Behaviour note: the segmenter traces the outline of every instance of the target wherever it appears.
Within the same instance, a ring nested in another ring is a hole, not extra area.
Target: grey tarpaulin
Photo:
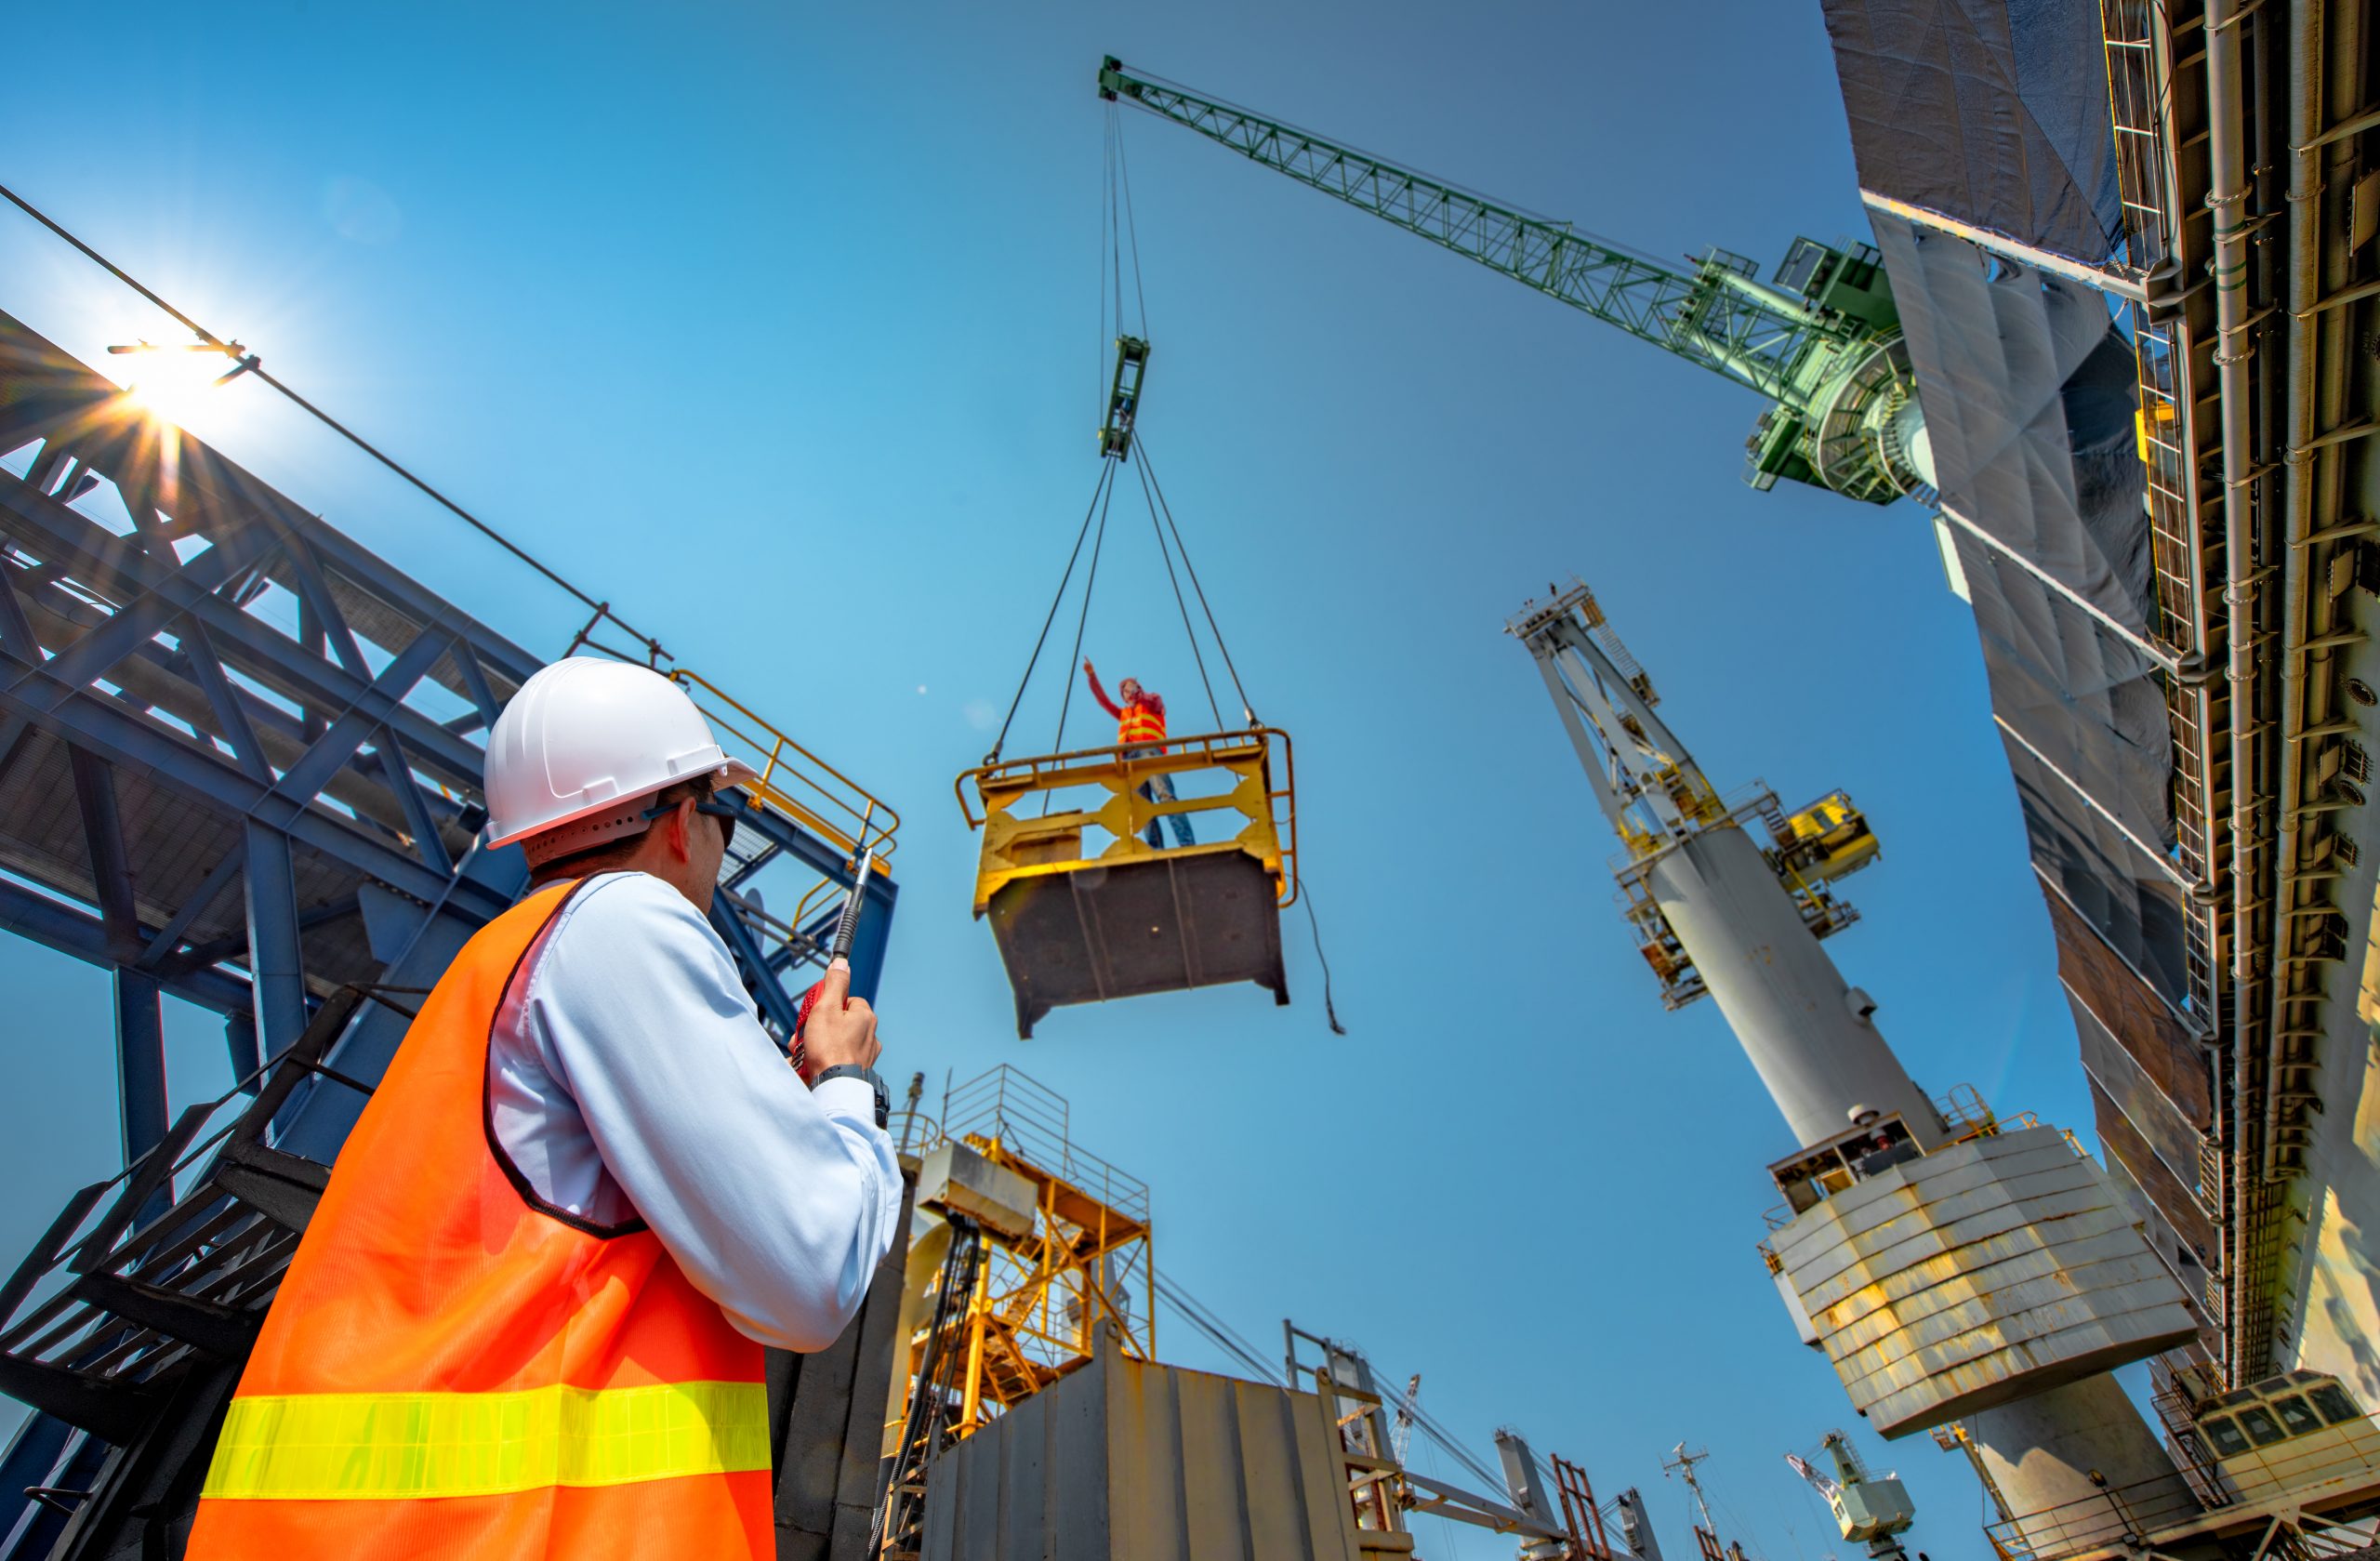
[[[1993,713],[2002,723],[2132,834],[2142,850],[2173,860],[2172,736],[2161,674],[2144,652],[2016,563],[1963,533],[1954,533],[1984,655]]]
[[[2103,815],[2087,806],[2068,783],[2003,734],[2033,863],[2051,893],[2060,893],[2125,961],[2133,966],[2168,1005],[2179,1010],[2187,999],[2187,970],[2180,892],[2171,880],[2156,869]]]
[[[2154,604],[2144,476],[2133,438],[2134,381],[2128,349],[2096,292],[1993,257],[1973,245],[1878,212],[1874,223],[1903,323],[1931,436],[1943,506],[1990,539],[1952,527],[2035,864],[2047,883],[2169,1003],[2180,1007],[2188,990],[2179,895],[2173,876],[2172,750],[2160,670],[2130,637],[2146,634]]]
[[[1824,0],[1862,187],[2095,265],[2115,251],[2120,215],[2100,22],[2094,0]]]
[[[2142,633],[2155,623],[2149,535],[2144,509],[2145,478],[2135,443],[2136,380],[2129,344],[2111,324],[2105,298],[2088,287],[1996,258],[1972,244],[1883,213],[1871,213],[1908,342],[1931,443],[1941,502],[2129,629]]]

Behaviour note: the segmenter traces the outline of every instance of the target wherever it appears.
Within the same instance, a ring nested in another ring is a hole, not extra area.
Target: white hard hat
[[[646,668],[601,656],[574,656],[544,667],[529,678],[501,711],[490,734],[485,772],[489,845],[499,847],[574,825],[572,850],[642,827],[637,811],[623,806],[679,782],[715,774],[717,787],[744,785],[757,778],[755,770],[723,753],[701,711],[678,683]]]

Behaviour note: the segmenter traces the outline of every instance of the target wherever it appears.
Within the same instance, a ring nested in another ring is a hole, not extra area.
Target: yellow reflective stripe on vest
[[[600,1486],[764,1469],[771,1466],[764,1383],[703,1382],[601,1390],[557,1386],[518,1392],[239,1396],[232,1399],[202,1494],[210,1499],[407,1499],[502,1494],[559,1486]]]

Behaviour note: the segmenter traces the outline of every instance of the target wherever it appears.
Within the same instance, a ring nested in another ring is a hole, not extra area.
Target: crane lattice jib
[[[1797,406],[1808,390],[1802,369],[1815,349],[1858,334],[1801,307],[1796,300],[1758,282],[1751,262],[1715,251],[1689,272],[1604,244],[1564,224],[1535,218],[1388,161],[1361,153],[1259,114],[1127,73],[1111,59],[1099,75],[1103,96],[1128,100],[1244,154],[1252,160],[1483,264],[1778,402]]]

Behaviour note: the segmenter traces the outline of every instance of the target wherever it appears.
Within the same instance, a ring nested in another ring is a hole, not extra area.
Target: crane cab
[[[1054,1007],[1246,981],[1270,989],[1278,1004],[1288,1003],[1278,913],[1296,899],[1295,820],[1291,749],[1287,733],[1263,728],[1169,740],[1160,751],[1116,747],[1000,761],[966,773],[956,785],[963,814],[983,834],[972,915],[990,921],[1014,995],[1020,1039]],[[1191,819],[1194,842],[1155,847],[1144,837],[1170,815]]]
[[[2380,1462],[2380,1429],[2333,1375],[2298,1369],[2219,1396],[2200,1406],[2191,1427],[2204,1453],[2210,1455],[2229,1490],[2241,1502],[2257,1502],[2286,1495],[2299,1501],[2318,1497],[2330,1488],[2363,1484]]]
[[[1867,819],[1843,790],[1836,790],[1769,824],[1775,845],[1771,854],[1780,867],[1807,881],[1831,882],[1870,865],[1878,857],[1879,843]]]

